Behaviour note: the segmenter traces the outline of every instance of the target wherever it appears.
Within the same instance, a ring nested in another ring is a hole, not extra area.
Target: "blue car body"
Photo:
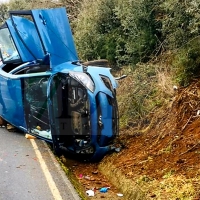
[[[0,114],[2,118],[14,126],[23,131],[52,143],[57,152],[61,150],[73,153],[80,156],[85,159],[94,160],[99,160],[111,149],[114,138],[118,135],[118,115],[116,97],[116,92],[117,84],[115,78],[110,74],[110,69],[105,67],[85,66],[79,62],[70,27],[65,8],[55,8],[53,9],[48,9],[21,11],[10,11],[10,17],[0,29],[0,40],[1,58],[2,62],[0,66]]]

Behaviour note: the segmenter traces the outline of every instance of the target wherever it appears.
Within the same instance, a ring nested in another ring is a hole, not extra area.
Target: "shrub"
[[[133,69],[128,73],[128,77],[120,82],[120,86],[117,92],[118,96],[118,100],[120,117],[120,128],[126,128],[135,126],[137,127],[143,124],[149,124],[147,117],[151,111],[162,104],[163,100],[159,97],[160,91],[157,86],[156,69],[156,65],[148,65],[140,64],[137,69],[133,70]]]
[[[162,28],[162,33],[163,37],[164,45],[166,49],[175,49],[181,47],[181,46],[200,34],[200,5],[197,0],[164,0],[160,7],[163,9]]]
[[[175,57],[173,64],[174,68],[176,72],[176,79],[178,83],[182,86],[187,86],[191,81],[191,80],[200,75],[200,37],[197,37],[189,42],[180,49]]]
[[[115,60],[115,53],[117,33],[114,29],[118,28],[117,20],[113,11],[116,0],[106,0],[104,3],[100,0],[93,1],[84,0],[82,4],[81,11],[78,16],[77,20],[75,20],[75,30],[74,28],[75,39],[80,57],[84,60],[89,60],[101,58],[109,59],[111,63]]]
[[[0,9],[0,25],[2,25],[4,23],[5,19],[9,18],[8,17],[8,5],[6,4],[1,4]]]
[[[147,61],[152,53],[157,47],[157,40],[160,36],[160,29],[161,25],[159,21],[156,21],[157,10],[158,6],[158,1],[156,0],[152,1],[148,0],[131,1],[125,0],[119,0],[116,9],[117,15],[120,20],[122,28],[123,33],[119,39],[124,45],[124,46],[118,47],[119,52],[121,52],[123,47],[124,55],[119,54],[117,57],[117,60],[127,63],[135,64],[139,62]]]
[[[104,0],[106,1],[98,0],[94,1],[84,0],[82,4],[81,11],[78,16],[74,32],[78,50],[80,57],[85,60],[103,58],[107,59],[112,63],[124,64],[131,63],[135,64],[139,61],[145,61],[149,59],[149,57],[157,46],[157,40],[160,24],[155,19],[156,10],[155,9],[157,5],[155,2],[141,0],[137,1],[121,0]]]

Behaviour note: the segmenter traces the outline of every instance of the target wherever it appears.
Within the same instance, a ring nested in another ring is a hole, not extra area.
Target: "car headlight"
[[[88,75],[84,73],[80,72],[76,72],[70,71],[69,73],[70,77],[74,78],[76,80],[80,83],[85,87],[91,91],[91,92],[95,92],[94,91],[95,88],[94,83]]]

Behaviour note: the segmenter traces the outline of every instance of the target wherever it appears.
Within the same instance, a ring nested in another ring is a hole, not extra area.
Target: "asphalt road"
[[[73,186],[69,181],[66,176],[64,172],[48,147],[45,142],[37,139],[33,140],[26,139],[22,133],[9,132],[4,128],[0,128],[0,200],[54,200],[52,199],[61,200],[80,200],[80,199]]]

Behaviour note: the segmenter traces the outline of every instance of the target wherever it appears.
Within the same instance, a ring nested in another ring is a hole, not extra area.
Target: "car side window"
[[[9,32],[8,28],[3,28],[1,29],[0,30],[0,42],[1,58],[3,62],[5,62],[19,60],[20,57],[18,52],[16,48],[12,38]]]

